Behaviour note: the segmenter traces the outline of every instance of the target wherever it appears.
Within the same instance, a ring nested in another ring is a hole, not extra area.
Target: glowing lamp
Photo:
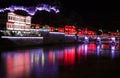
[[[85,37],[85,40],[88,40],[88,37]]]
[[[97,40],[100,40],[100,37],[97,37]]]
[[[110,38],[113,40],[111,41],[115,41],[115,37]]]
[[[114,50],[115,50],[115,46],[112,46],[111,49]]]

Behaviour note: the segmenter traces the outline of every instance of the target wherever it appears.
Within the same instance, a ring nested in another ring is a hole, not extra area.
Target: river
[[[90,78],[95,77],[93,78],[111,77],[113,78],[118,76],[119,78],[120,66],[120,44],[115,45],[103,44],[98,45],[100,44],[89,43],[91,44],[87,44],[63,45],[52,46],[40,47],[35,47],[23,49],[16,49],[7,51],[3,51],[1,52],[0,69],[0,78],[88,78],[88,77]]]

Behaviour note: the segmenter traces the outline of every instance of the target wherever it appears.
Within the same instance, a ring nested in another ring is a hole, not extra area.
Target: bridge
[[[79,35],[78,40],[78,41],[82,41],[80,40],[84,41],[84,43],[94,42],[98,44],[106,43],[113,44],[120,44],[120,36],[108,36],[96,35],[92,36],[90,35],[86,35],[82,36],[80,37]],[[82,38],[83,38],[83,39],[82,40]]]

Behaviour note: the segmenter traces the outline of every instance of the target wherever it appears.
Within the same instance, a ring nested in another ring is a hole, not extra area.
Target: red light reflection
[[[96,45],[94,44],[89,44],[88,46],[88,50],[93,53],[94,53],[96,49]]]
[[[30,73],[30,69],[29,62],[30,64],[29,58],[29,54],[27,53],[23,54],[21,53],[17,53],[17,54],[10,56],[12,55],[8,55],[6,59],[8,59],[6,61],[7,65],[6,69],[7,73],[7,78],[17,78],[22,76],[26,74],[26,75]]]
[[[73,65],[75,62],[75,48],[71,48],[73,49],[65,49],[64,56],[64,64],[67,65]]]
[[[63,60],[63,52],[59,51],[61,52],[58,52],[58,58],[59,62],[62,62]]]
[[[51,64],[53,64],[55,60],[55,56],[53,52],[51,50],[48,54],[48,62]]]
[[[103,49],[109,49],[110,48],[109,44],[102,44],[101,47]]]

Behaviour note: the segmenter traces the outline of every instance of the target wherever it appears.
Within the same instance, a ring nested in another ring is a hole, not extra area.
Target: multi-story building
[[[6,31],[19,32],[26,32],[30,31],[31,23],[31,16],[25,16],[19,15],[15,13],[11,12],[6,13],[8,14],[2,14],[4,13],[0,14],[0,30]]]

